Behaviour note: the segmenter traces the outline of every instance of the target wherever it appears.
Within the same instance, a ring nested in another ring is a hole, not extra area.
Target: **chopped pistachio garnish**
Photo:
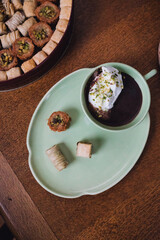
[[[29,43],[24,41],[24,40],[20,41],[17,42],[19,46],[18,52],[21,56],[21,54],[26,54],[29,50]]]
[[[49,6],[45,6],[44,9],[43,7],[39,13],[39,16],[42,17],[43,16],[50,19],[56,16],[56,13],[53,7]]]
[[[37,40],[42,40],[46,38],[47,36],[47,34],[45,30],[43,29],[39,30],[35,30],[33,33]]]
[[[62,124],[63,123],[63,119],[58,115],[55,117],[54,117],[51,123],[51,126],[58,125],[58,124]]]
[[[89,93],[89,102],[95,107],[99,109],[100,109],[101,106],[102,111],[108,111],[108,109],[112,108],[114,103],[116,100],[122,89],[121,90],[121,86],[123,86],[122,77],[123,76],[119,75],[118,70],[111,67],[105,68],[106,67],[102,67],[102,72],[97,76],[95,78],[93,83],[95,84],[91,85]]]
[[[13,56],[6,54],[8,53],[3,53],[0,58],[0,65],[1,63],[2,67],[5,67],[9,65],[13,60]]]

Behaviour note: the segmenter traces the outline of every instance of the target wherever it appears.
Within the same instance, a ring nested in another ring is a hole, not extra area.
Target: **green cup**
[[[144,76],[143,76],[134,68],[128,65],[122,63],[112,62],[110,63],[106,63],[99,66],[95,68],[90,69],[89,73],[87,77],[83,83],[81,89],[81,95],[80,93],[81,99],[81,105],[84,112],[88,119],[94,124],[98,127],[104,130],[111,131],[116,131],[125,130],[129,128],[133,127],[139,124],[144,118],[148,112],[150,107],[151,99],[150,91],[148,85],[146,81],[152,77],[158,72],[154,69]],[[85,98],[85,88],[87,83],[89,79],[96,69],[103,66],[106,67],[111,66],[117,69],[122,72],[129,74],[136,81],[140,88],[142,93],[142,105],[140,110],[136,117],[130,122],[128,124],[116,127],[108,126],[101,123],[92,116],[88,109]]]

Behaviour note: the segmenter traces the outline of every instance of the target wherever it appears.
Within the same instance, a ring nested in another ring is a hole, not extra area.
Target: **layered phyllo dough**
[[[29,35],[32,40],[36,46],[41,47],[46,43],[48,42],[51,37],[53,32],[50,26],[47,24],[43,22],[41,22],[34,24],[29,30]]]
[[[51,130],[56,132],[60,132],[64,131],[69,128],[71,120],[70,116],[65,112],[59,111],[55,112],[53,112],[50,116],[48,120],[48,125]]]
[[[56,48],[57,44],[51,40],[43,47],[42,51],[43,50],[47,55],[50,55],[52,51]]]
[[[17,64],[17,58],[16,58],[11,50],[3,49],[5,50],[1,50],[0,53],[0,71],[5,71],[11,69],[11,68],[16,66]]]
[[[68,6],[68,7],[72,7],[72,0],[60,0],[60,8]]]
[[[20,10],[24,8],[23,7],[22,4],[20,0],[11,0],[11,1],[14,6],[15,11],[16,10]]]
[[[8,48],[12,46],[12,45],[15,41],[17,39],[21,36],[20,35],[18,30],[15,31],[7,33],[9,34],[3,35],[0,37],[2,46],[4,48]]]
[[[24,14],[18,11],[6,22],[6,24],[10,30],[11,31],[12,31],[16,30],[17,26],[19,25],[23,22],[25,18]]]
[[[62,39],[65,32],[68,26],[68,24],[71,14],[72,0],[2,0],[0,4],[0,74],[0,81],[4,81],[21,76],[23,74],[33,69],[38,65],[42,63],[54,50]]]
[[[68,164],[68,163],[64,156],[60,150],[59,145],[54,145],[54,146],[47,150],[46,149],[46,153],[48,157],[51,161],[56,169],[59,171],[60,171],[66,168]]]
[[[3,22],[5,19],[6,15],[6,11],[2,3],[0,3],[0,22]]]
[[[27,18],[28,17],[35,16],[35,10],[37,6],[37,1],[35,0],[24,0],[23,9],[24,12]]]
[[[0,22],[0,35],[6,34],[7,32],[7,28],[5,24],[6,23]]]
[[[36,65],[33,59],[30,59],[30,60],[23,62],[23,65],[22,63],[21,68],[23,71],[25,73],[31,70],[36,67]]]
[[[21,71],[20,67],[16,67],[12,68],[10,70],[6,71],[6,73],[8,80],[12,79],[13,78],[19,77],[21,75]]]
[[[4,81],[7,80],[7,75],[5,71],[0,71],[0,81]]]
[[[60,30],[55,30],[51,38],[52,41],[58,44],[62,38],[63,36],[63,32],[58,31]]]
[[[39,51],[38,53],[33,56],[33,59],[38,66],[41,62],[42,62],[47,58],[47,54],[43,51]]]
[[[23,36],[27,36],[29,28],[35,24],[36,23],[37,23],[36,19],[33,17],[28,18],[22,25],[17,26],[17,28],[19,31]]]
[[[59,31],[64,33],[66,30],[68,25],[68,21],[64,19],[60,19],[57,24],[56,27],[57,31],[58,29]]]
[[[6,13],[6,15],[11,16],[13,16],[15,11],[14,12],[14,7],[12,3],[11,4],[9,0],[2,0],[2,3],[5,9]]]
[[[66,7],[62,7],[61,10],[60,15],[60,19],[64,19],[69,20],[70,19],[71,11],[71,7],[65,6]]]
[[[48,1],[45,2],[38,7],[36,8],[35,13],[37,17],[39,20],[50,24],[56,22],[57,18],[58,20],[60,10],[59,9],[56,5]]]
[[[27,37],[22,37],[18,39],[14,42],[13,47],[13,51],[16,56],[20,59],[23,60],[25,60],[29,58],[33,55],[34,50],[34,46],[31,39]]]

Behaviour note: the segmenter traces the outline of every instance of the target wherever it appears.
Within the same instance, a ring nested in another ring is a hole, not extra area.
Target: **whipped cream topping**
[[[121,73],[115,68],[111,67],[102,67],[102,72],[93,80],[95,81],[94,85],[90,88],[88,98],[89,101],[94,107],[99,109],[100,110],[107,111],[112,108],[114,104],[122,90],[124,86],[123,87],[123,82]]]

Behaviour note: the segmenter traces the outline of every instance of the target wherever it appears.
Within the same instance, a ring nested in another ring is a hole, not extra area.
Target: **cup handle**
[[[146,81],[153,77],[153,76],[157,74],[157,70],[155,69],[152,70],[148,73],[145,75],[144,74],[144,78]]]

